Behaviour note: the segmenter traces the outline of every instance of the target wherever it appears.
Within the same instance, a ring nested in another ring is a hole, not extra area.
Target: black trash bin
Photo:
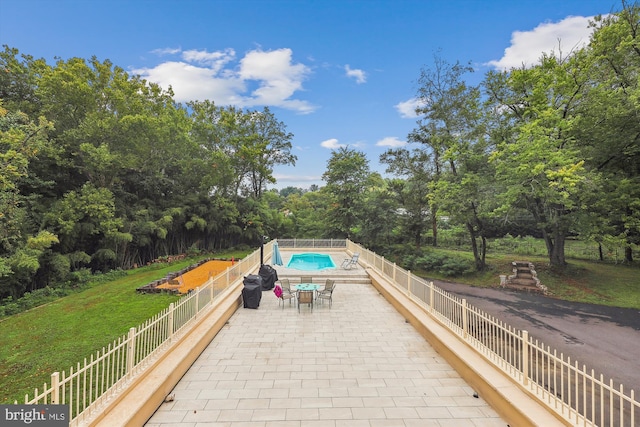
[[[270,290],[275,287],[275,283],[278,279],[276,270],[271,266],[266,264],[261,266],[259,271],[259,275],[262,279],[262,290]]]
[[[258,275],[249,275],[244,278],[243,282],[244,286],[242,290],[243,305],[245,309],[246,308],[256,309],[259,307],[262,295],[262,278]]]

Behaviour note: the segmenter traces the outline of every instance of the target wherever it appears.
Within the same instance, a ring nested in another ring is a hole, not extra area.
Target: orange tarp
[[[202,285],[210,278],[214,277],[223,272],[229,267],[233,265],[233,261],[217,260],[211,260],[181,275],[170,281],[157,286],[158,289],[173,290],[177,290],[178,292],[183,294]]]

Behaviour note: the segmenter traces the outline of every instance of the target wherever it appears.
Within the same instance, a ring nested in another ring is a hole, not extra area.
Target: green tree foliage
[[[388,181],[389,193],[396,201],[401,212],[399,216],[399,235],[411,237],[417,250],[421,247],[423,237],[430,223],[432,227],[433,245],[437,247],[437,225],[436,216],[429,205],[429,189],[434,177],[434,170],[428,151],[422,148],[412,150],[402,149],[392,149],[387,151],[380,156],[380,161],[388,166],[386,171],[402,178]]]
[[[186,108],[174,102],[172,93],[127,73],[107,60],[72,58],[58,61],[52,66],[6,46],[0,54],[0,175],[0,298],[48,285],[61,286],[73,279],[73,272],[88,267],[96,271],[144,264],[166,255],[186,252],[192,248],[212,250],[244,244],[254,244],[256,235],[285,233],[289,225],[274,200],[262,200],[267,184],[274,182],[273,167],[282,164],[294,164],[296,158],[291,153],[291,135],[270,110],[246,111],[230,107],[218,108],[212,103],[196,103]],[[47,247],[32,250],[26,246],[43,232],[52,237]]]
[[[577,108],[581,101],[581,90],[586,83],[587,73],[581,58],[575,55],[563,61],[552,55],[543,55],[541,65],[527,69],[512,70],[506,80],[508,91],[507,98],[496,99],[499,108],[504,108],[513,114],[513,138],[500,140],[492,156],[498,176],[506,190],[499,197],[503,204],[501,210],[508,210],[515,206],[524,207],[533,215],[541,231],[546,243],[550,261],[553,266],[560,267],[565,266],[564,247],[565,241],[587,200],[589,172],[584,166],[584,159],[576,144],[575,132]]]
[[[491,179],[492,172],[486,161],[487,143],[479,88],[467,85],[463,79],[463,75],[472,71],[472,67],[459,64],[450,64],[436,55],[433,69],[423,69],[419,80],[420,86],[418,93],[422,106],[415,111],[422,115],[418,128],[411,136],[411,140],[424,144],[432,162],[434,172],[429,195],[433,211],[442,210],[454,221],[465,225],[468,230],[477,270],[484,270],[487,244],[485,230],[485,224],[491,198],[487,196],[487,185]]]
[[[259,199],[269,183],[274,183],[273,168],[278,165],[295,165],[296,158],[291,152],[293,134],[286,132],[286,125],[279,121],[268,108],[258,111],[246,111],[232,107],[218,107],[212,101],[189,102],[193,118],[192,136],[203,150],[203,172],[207,173],[207,182],[211,191],[224,196],[243,194]]]
[[[397,229],[398,219],[401,215],[399,211],[400,204],[397,197],[395,197],[395,188],[389,184],[389,180],[385,180],[377,173],[371,173],[368,180],[362,204],[363,208],[355,237],[362,242],[368,247],[375,251],[381,251],[395,243],[397,239],[396,233]]]
[[[368,161],[365,154],[359,151],[343,147],[332,152],[327,164],[327,168],[322,177],[327,182],[326,191],[331,195],[332,201],[330,210],[330,215],[327,219],[330,223],[330,237],[352,238],[358,225],[363,209],[364,193],[370,174]]]
[[[632,247],[640,244],[640,119],[640,81],[637,76],[640,65],[640,7],[623,2],[623,10],[617,14],[598,18],[593,24],[595,28],[587,53],[591,79],[598,84],[591,84],[586,87],[577,129],[580,148],[585,157],[585,167],[597,170],[602,177],[597,184],[600,188],[599,195],[591,205],[590,220],[583,229],[583,234],[598,242],[616,241],[625,243],[625,257],[628,262],[632,262]]]
[[[330,223],[326,220],[330,214],[329,210],[332,209],[332,196],[324,187],[320,190],[300,193],[294,192],[288,195],[283,207],[283,213],[290,224],[288,234],[280,237],[299,238],[322,238],[331,237]]]
[[[52,128],[51,124],[42,118],[35,124],[26,114],[18,111],[10,111],[2,107],[0,102],[0,295],[4,294],[18,297],[32,285],[35,274],[40,267],[40,258],[51,245],[57,242],[56,236],[44,231],[39,231],[28,225],[28,203],[31,196],[20,193],[20,184],[28,179],[29,164],[38,160],[40,154],[45,151],[48,143],[47,134]]]

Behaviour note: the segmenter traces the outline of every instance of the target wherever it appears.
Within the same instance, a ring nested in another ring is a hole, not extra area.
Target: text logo
[[[49,427],[69,427],[69,409],[68,405],[39,404],[33,405],[0,405],[0,426],[26,426]]]

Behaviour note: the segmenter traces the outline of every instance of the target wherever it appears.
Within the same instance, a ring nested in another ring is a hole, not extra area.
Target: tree
[[[106,263],[109,268],[115,267],[115,251],[107,245],[107,238],[113,238],[122,226],[122,220],[115,215],[115,201],[112,193],[107,189],[96,188],[88,182],[79,192],[72,191],[52,206],[51,210],[45,217],[44,226],[53,229],[59,238],[63,254],[78,251],[82,251],[89,255],[95,263],[96,268],[103,269]]]
[[[420,248],[425,230],[430,222],[432,226],[433,240],[433,245],[437,247],[437,221],[429,205],[429,189],[434,177],[433,164],[429,155],[425,149],[415,149],[411,151],[403,148],[388,150],[380,156],[380,162],[387,165],[386,172],[404,178],[392,180],[387,183],[388,187],[402,210],[399,220],[402,228],[403,241],[408,240],[413,241],[416,249]]]
[[[332,232],[330,237],[341,237],[352,238],[354,234],[354,227],[358,225],[358,221],[362,212],[363,195],[370,173],[368,161],[364,153],[345,147],[333,151],[327,163],[327,168],[322,177],[327,183],[326,190],[331,196],[333,201],[327,221],[331,224]]]
[[[267,107],[261,111],[245,111],[232,107],[218,107],[209,101],[191,103],[193,125],[192,136],[203,150],[206,167],[210,168],[207,180],[215,192],[227,196],[233,196],[243,193],[259,199],[266,187],[267,183],[274,183],[273,168],[277,165],[295,164],[296,157],[291,154],[291,140],[293,135],[287,132],[284,123],[278,121]]]
[[[252,158],[249,174],[250,190],[253,197],[260,198],[268,183],[276,183],[275,179],[272,174],[274,166],[281,165],[295,165],[297,157],[291,153],[293,134],[286,131],[286,125],[275,117],[267,106],[260,112],[250,113],[252,131],[254,145],[249,153]]]
[[[0,94],[0,98],[6,108],[12,111],[19,111],[33,117],[37,117],[40,113],[41,106],[36,91],[41,74],[49,67],[43,59],[35,59],[29,55],[19,55],[18,49],[13,48],[3,45],[4,50],[0,52]]]
[[[434,172],[430,196],[432,212],[443,210],[454,221],[464,224],[469,234],[477,271],[484,270],[487,245],[485,230],[486,201],[485,190],[492,175],[486,161],[487,144],[485,136],[483,111],[480,102],[480,91],[478,87],[468,86],[463,80],[463,75],[474,70],[469,65],[450,64],[436,55],[433,69],[423,69],[420,76],[418,93],[422,106],[415,111],[423,116],[419,121],[419,128],[410,134],[410,140],[421,143],[428,147]]]
[[[585,167],[599,172],[603,178],[597,183],[601,189],[599,196],[590,204],[592,219],[582,233],[600,244],[613,240],[621,243],[625,249],[626,262],[633,262],[633,246],[640,246],[640,120],[640,82],[637,77],[640,70],[640,5],[623,2],[623,9],[618,13],[604,17],[597,17],[593,24],[595,28],[587,52],[591,67],[591,83],[585,87],[585,98],[576,127],[581,150],[585,157]]]
[[[57,242],[57,237],[51,233],[35,230],[28,226],[28,197],[20,193],[20,183],[28,179],[29,163],[36,161],[40,153],[46,150],[48,143],[47,134],[52,130],[52,124],[43,118],[36,122],[31,121],[27,114],[5,109],[0,101],[0,297],[8,295],[18,297],[32,284],[33,278],[40,265],[40,256],[52,245]]]
[[[281,237],[296,238],[317,238],[330,237],[331,234],[326,220],[329,216],[329,210],[332,202],[331,195],[324,188],[317,191],[309,191],[301,194],[293,193],[288,196],[283,207],[283,213],[286,218],[291,224],[289,234]]]
[[[515,207],[523,207],[533,216],[544,237],[551,267],[564,267],[566,263],[564,249],[565,241],[586,205],[590,193],[588,183],[598,178],[589,174],[576,140],[576,117],[588,75],[588,65],[584,60],[583,53],[579,51],[568,58],[559,58],[551,54],[543,55],[540,65],[529,68],[514,69],[504,74],[490,74],[486,81],[488,93],[494,103],[494,110],[508,116],[513,127],[511,133],[501,135],[509,137],[498,142],[496,148],[491,157],[500,181],[505,191],[498,196],[502,206],[496,212],[504,213]]]
[[[377,173],[371,173],[364,193],[363,208],[356,235],[360,242],[375,251],[382,251],[395,242],[395,234],[399,212],[399,203],[393,192],[394,188]]]

